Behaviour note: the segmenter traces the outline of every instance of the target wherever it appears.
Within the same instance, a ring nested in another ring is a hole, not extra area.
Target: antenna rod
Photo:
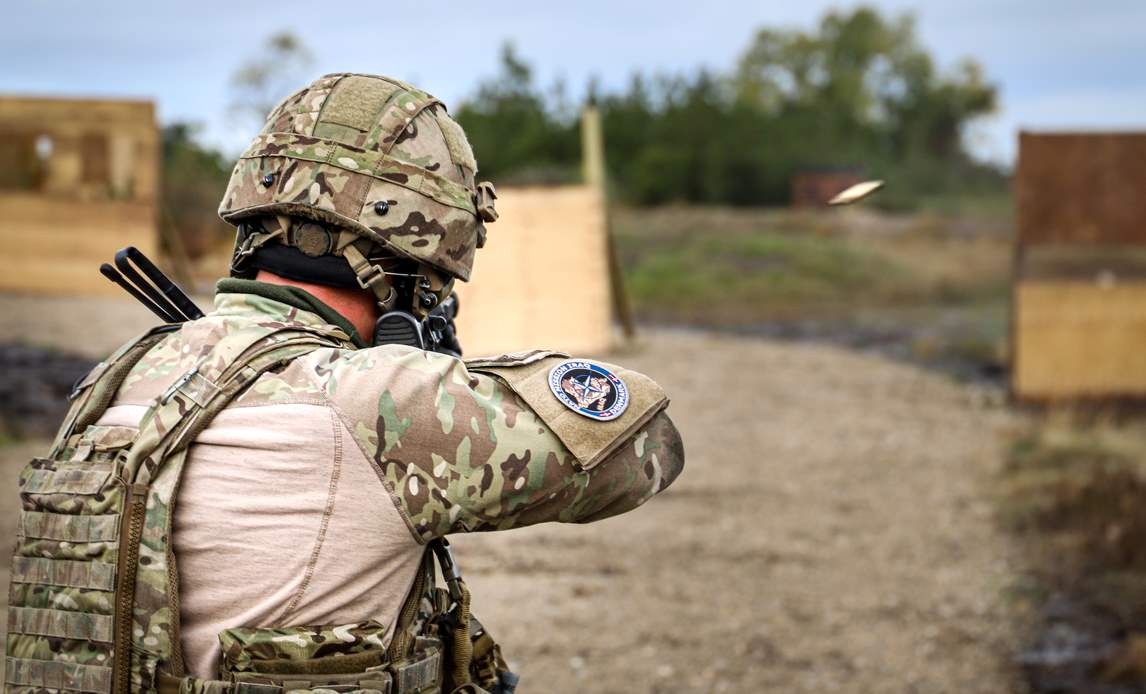
[[[183,320],[168,313],[158,305],[153,302],[139,290],[131,284],[113,267],[107,263],[103,263],[98,270],[108,279],[122,288],[162,320],[166,323],[177,323]]]
[[[185,292],[169,278],[143,253],[133,246],[129,246],[125,250],[128,258],[132,260],[154,284],[188,319],[193,320],[204,317],[204,313]]]
[[[138,291],[143,294],[153,303],[161,308],[169,315],[174,318],[174,322],[183,322],[190,319],[157,288],[143,278],[129,260],[129,248],[123,248],[116,253],[114,259],[115,266],[126,280],[133,284]]]

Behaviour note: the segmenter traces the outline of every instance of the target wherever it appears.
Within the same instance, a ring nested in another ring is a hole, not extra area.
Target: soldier
[[[540,349],[473,361],[388,342],[397,330],[385,317],[404,316],[419,330],[457,280],[468,280],[475,251],[495,217],[493,186],[475,182],[476,163],[464,134],[437,99],[405,83],[378,76],[334,73],[284,99],[234,168],[219,214],[238,228],[230,278],[219,281],[214,312],[196,321],[153,329],[106,360],[76,387],[71,410],[48,457],[33,461],[21,478],[22,517],[13,575],[7,667],[7,690],[57,689],[99,693],[276,694],[299,689],[390,693],[512,691],[516,681],[487,632],[469,613],[469,596],[442,538],[451,533],[508,529],[547,521],[590,522],[634,509],[673,482],[683,466],[682,442],[664,411],[668,400],[653,380],[620,367]],[[434,553],[442,565],[445,587],[435,586]]]

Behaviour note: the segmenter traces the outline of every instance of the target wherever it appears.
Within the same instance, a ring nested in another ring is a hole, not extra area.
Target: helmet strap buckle
[[[384,313],[393,309],[398,299],[398,294],[394,287],[387,281],[387,274],[381,266],[372,264],[354,245],[348,244],[342,248],[342,255],[348,262],[357,279],[359,286],[363,289],[371,291],[377,299],[380,310]]]
[[[478,216],[483,222],[490,223],[495,222],[499,216],[495,206],[497,195],[493,184],[488,181],[482,181],[477,184],[474,196],[474,202],[476,211]]]
[[[275,239],[284,236],[284,232],[281,228],[271,232],[258,232],[254,231],[247,233],[237,247],[232,259],[232,271],[241,270],[243,265],[258,249]]]

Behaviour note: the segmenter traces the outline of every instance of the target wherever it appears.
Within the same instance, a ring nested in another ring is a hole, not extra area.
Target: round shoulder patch
[[[567,360],[553,367],[549,374],[548,382],[552,392],[565,406],[581,415],[594,419],[605,421],[616,419],[622,415],[629,405],[629,391],[621,378],[602,366],[583,360]]]

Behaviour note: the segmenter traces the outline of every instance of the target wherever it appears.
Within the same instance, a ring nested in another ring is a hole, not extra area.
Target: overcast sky
[[[347,5],[310,0],[161,2],[138,0],[11,0],[0,23],[0,93],[145,97],[157,100],[161,122],[192,121],[204,124],[204,139],[235,152],[251,136],[227,118],[228,79],[237,66],[256,54],[265,36],[286,28],[298,34],[315,54],[314,75],[338,71],[381,73],[410,80],[451,104],[470,93],[477,80],[496,71],[500,44],[508,38],[537,70],[542,85],[563,77],[575,96],[594,74],[607,86],[623,86],[634,70],[729,69],[761,25],[811,28],[824,10],[858,4],[820,1],[784,2],[642,0],[638,2],[591,0],[561,3],[485,0]],[[971,132],[975,152],[1003,163],[1013,160],[1017,128],[1146,128],[1146,0],[930,0],[923,2],[880,0],[868,3],[889,13],[914,12],[922,39],[945,68],[966,55],[976,58],[1000,87],[1000,111]]]

